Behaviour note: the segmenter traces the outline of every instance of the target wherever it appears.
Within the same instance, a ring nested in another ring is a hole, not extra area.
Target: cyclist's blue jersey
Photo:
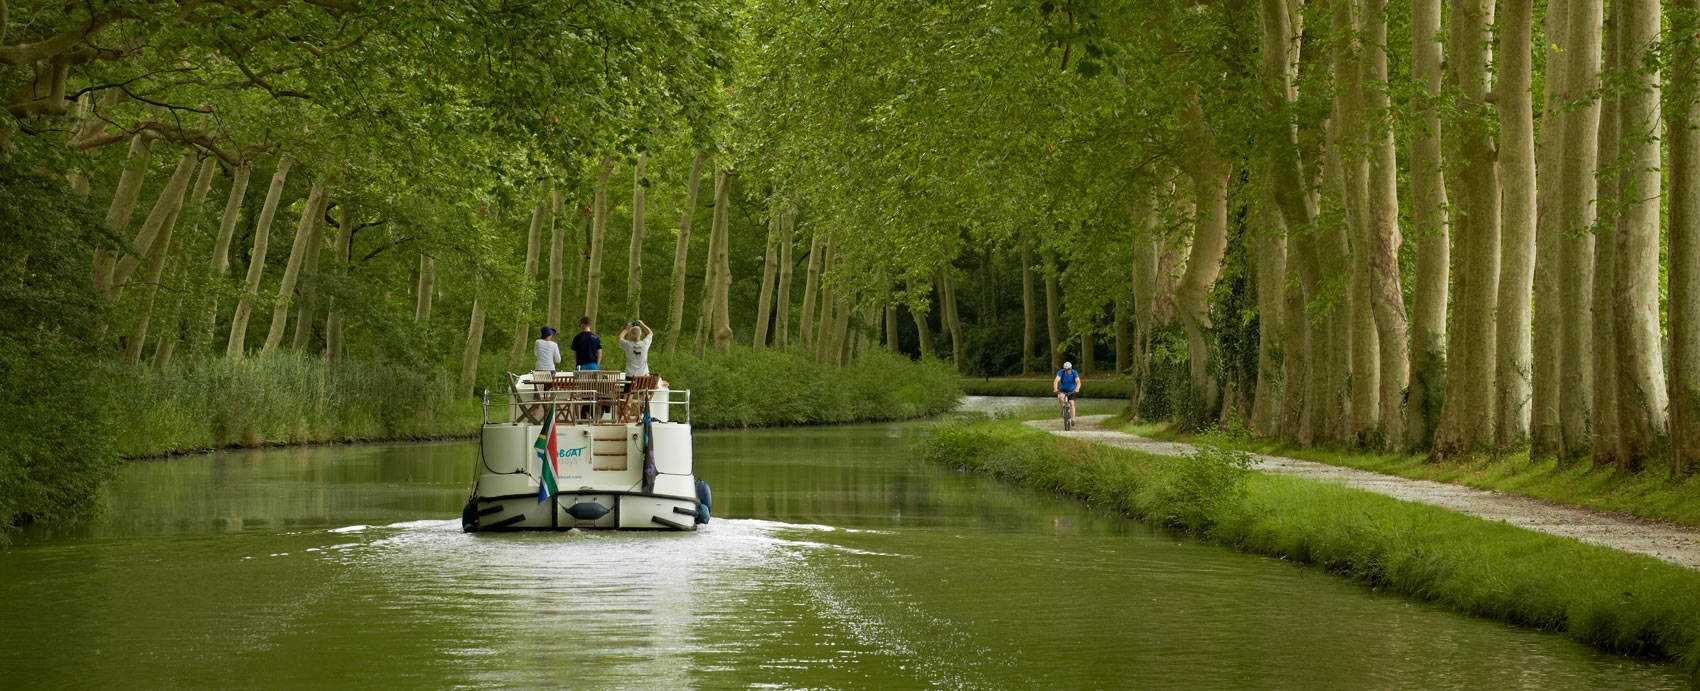
[[[1064,369],[1057,372],[1056,376],[1061,378],[1059,385],[1059,390],[1066,393],[1075,391],[1078,387],[1079,375],[1074,369]]]

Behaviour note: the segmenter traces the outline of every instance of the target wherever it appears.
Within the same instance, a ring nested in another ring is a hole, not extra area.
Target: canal
[[[1686,688],[1686,677],[1668,666],[1603,654],[1559,637],[1458,615],[1282,561],[1241,554],[1096,512],[1083,504],[916,462],[908,450],[928,429],[926,422],[817,428],[697,433],[698,472],[715,488],[715,520],[698,534],[574,533],[462,534],[457,521],[477,459],[472,442],[313,447],[233,452],[128,464],[108,487],[104,520],[70,529],[27,531],[16,546],[0,551],[0,675],[8,687],[182,687],[949,688]]]

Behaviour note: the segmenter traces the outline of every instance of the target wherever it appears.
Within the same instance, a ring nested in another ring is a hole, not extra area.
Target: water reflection
[[[78,686],[353,687],[358,686],[640,688],[1006,688],[1140,686],[1207,688],[1679,688],[1685,682],[1668,668],[1600,654],[1562,639],[1445,613],[1310,570],[1186,541],[1080,505],[910,460],[908,449],[926,426],[898,425],[698,434],[699,468],[715,486],[717,519],[699,534],[582,532],[465,535],[455,520],[476,463],[471,444],[328,447],[221,454],[128,466],[109,496],[109,520],[73,530],[31,533],[27,544],[0,552],[0,675],[9,687]]]

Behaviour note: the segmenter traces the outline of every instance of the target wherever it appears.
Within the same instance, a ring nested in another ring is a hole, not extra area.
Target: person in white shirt
[[[558,345],[554,340],[554,335],[558,332],[549,326],[543,326],[541,330],[541,336],[534,344],[534,351],[536,358],[534,365],[534,371],[555,371],[562,358]]]
[[[626,363],[625,371],[628,377],[644,376],[650,374],[647,362],[647,356],[655,334],[642,320],[634,320],[620,333],[617,343],[625,355]],[[633,340],[627,340],[627,334],[632,334]],[[641,339],[636,337],[642,335]]]

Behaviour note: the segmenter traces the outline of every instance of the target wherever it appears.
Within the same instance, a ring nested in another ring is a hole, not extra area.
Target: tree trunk
[[[351,252],[351,244],[355,220],[348,204],[344,203],[340,208],[339,230],[334,241],[335,269],[338,276],[346,276],[348,272]],[[325,359],[330,360],[340,359],[343,355],[344,345],[343,341],[344,315],[338,308],[333,294],[327,304],[326,341]],[[534,232],[531,237],[527,279],[535,276],[538,235]]]
[[[1450,20],[1448,78],[1461,95],[1457,111],[1446,130],[1457,167],[1452,194],[1460,214],[1454,221],[1461,257],[1454,286],[1456,307],[1452,327],[1451,369],[1432,451],[1437,458],[1483,449],[1493,442],[1495,426],[1494,403],[1495,362],[1492,349],[1499,262],[1499,183],[1492,149],[1490,108],[1486,101],[1489,83],[1487,42],[1493,9],[1490,0],[1467,0],[1451,8]]]
[[[317,304],[316,285],[310,277],[306,284],[300,287],[300,302],[294,335],[292,340],[291,349],[299,352],[304,351],[310,340],[313,327],[317,322]],[[319,272],[325,214],[328,207],[328,200],[321,201],[321,208],[313,222],[300,275],[304,277],[316,276]]]
[[[1567,119],[1562,100],[1567,92],[1566,53],[1558,47],[1569,44],[1565,29],[1567,18],[1565,5],[1548,8],[1544,18],[1545,41],[1542,49],[1546,62],[1540,129],[1535,151],[1535,255],[1532,291],[1534,317],[1531,328],[1531,382],[1529,412],[1530,457],[1544,457],[1557,454],[1563,442],[1559,411],[1562,346],[1561,276],[1560,272],[1563,236],[1557,210],[1562,146]]]
[[[229,248],[244,200],[252,169],[250,164],[244,163],[235,170],[231,186],[210,261],[209,276],[214,284],[222,282],[229,268]],[[207,297],[203,323],[198,333],[193,355],[199,359],[211,343],[216,326],[218,311],[218,298],[216,290]]]
[[[137,254],[132,255],[127,253],[118,260],[105,284],[108,296],[116,298],[125,288],[128,280],[145,259],[153,255],[152,249],[158,237],[169,232],[166,227],[175,221],[182,207],[194,174],[197,162],[193,151],[185,151],[180,158],[177,168],[165,187],[161,191],[152,209],[132,243]]]
[[[1496,87],[1500,117],[1498,162],[1502,183],[1500,267],[1495,318],[1496,332],[1495,440],[1501,448],[1511,448],[1527,442],[1531,417],[1532,376],[1531,311],[1534,274],[1536,201],[1533,111],[1531,100],[1533,0],[1503,0],[1499,15]],[[1548,79],[1558,76],[1549,72]]]
[[[270,328],[261,354],[271,353],[281,346],[288,319],[289,307],[294,294],[297,281],[310,252],[310,246],[316,237],[320,217],[323,212],[325,201],[324,183],[315,182],[311,187],[302,212],[290,254],[280,284],[274,307]]]
[[[270,229],[273,223],[288,171],[293,164],[293,159],[286,155],[281,158],[275,171],[257,223],[246,280],[246,290],[233,315],[227,346],[227,356],[232,359],[241,358],[245,352],[245,336],[254,301],[257,297],[265,265]],[[227,220],[232,216],[227,206]]]
[[[105,219],[108,227],[121,236],[127,231],[128,224],[139,201],[143,184],[151,158],[152,133],[143,132],[132,137],[128,154]],[[108,289],[108,282],[116,257],[108,251],[97,249],[94,255],[91,279],[96,288],[104,292]]]
[[[1115,305],[1114,312],[1114,330],[1116,357],[1116,375],[1127,373],[1129,365],[1129,347],[1127,325],[1127,309],[1125,300],[1118,300]]]
[[[1374,240],[1370,225],[1370,170],[1371,118],[1366,112],[1364,77],[1366,57],[1358,44],[1370,42],[1360,34],[1359,2],[1332,2],[1333,23],[1332,55],[1335,78],[1339,81],[1335,94],[1329,156],[1339,172],[1338,189],[1344,208],[1349,241],[1349,287],[1343,296],[1344,318],[1349,321],[1351,347],[1348,352],[1350,377],[1346,380],[1350,398],[1343,421],[1352,444],[1367,447],[1380,421],[1379,405],[1380,375],[1378,343],[1371,294],[1370,246]]]
[[[1306,386],[1310,376],[1309,345],[1311,330],[1305,303],[1299,264],[1301,260],[1297,252],[1289,251],[1284,269],[1282,344],[1282,375],[1283,385],[1279,427],[1280,434],[1290,439],[1300,439],[1307,395]]]
[[[959,373],[965,372],[965,343],[962,332],[954,286],[953,267],[948,266],[938,277],[941,318],[944,322],[942,326],[948,329],[952,343],[953,368]],[[1055,278],[1048,279],[1054,283]]]
[[[550,243],[550,251],[546,324],[558,330],[568,326],[562,320],[563,288],[565,279],[564,272],[564,263],[566,249],[564,240],[569,231],[567,217],[564,213],[564,196],[558,191],[553,193],[552,200],[555,213],[548,216],[545,222],[549,229]]]
[[[846,350],[848,346],[849,326],[852,306],[840,293],[835,302],[835,318],[832,327],[827,363],[836,367],[842,367],[847,364]]]
[[[139,288],[142,292],[137,305],[131,332],[126,340],[124,357],[127,364],[133,367],[138,364],[149,327],[153,308],[169,251],[177,216],[182,203],[182,189],[175,192],[177,200],[167,217],[161,221],[157,235],[152,239],[148,253],[144,256],[148,261],[144,276],[144,284]],[[172,195],[173,191],[168,187],[161,196]],[[163,199],[155,207],[156,211],[167,202]],[[193,160],[186,154],[184,159],[192,164]]]
[[[885,292],[885,298],[882,306],[886,346],[889,351],[894,354],[902,354],[899,342],[899,324],[895,305],[892,298],[892,290],[888,287]]]
[[[1061,342],[1060,307],[1060,298],[1057,274],[1058,270],[1053,256],[1047,252],[1045,258],[1046,269],[1044,278],[1046,297],[1046,319],[1050,348],[1051,372],[1058,371],[1065,360]],[[941,317],[948,324],[948,316],[941,312]],[[941,300],[945,297],[941,293]]]
[[[713,232],[718,239],[714,258],[717,268],[714,289],[713,327],[715,348],[721,352],[728,352],[734,336],[729,321],[729,290],[731,282],[729,263],[729,230],[730,192],[735,180],[735,175],[724,170],[720,173],[724,183],[717,185],[713,223]]]
[[[812,237],[807,270],[803,301],[799,318],[799,343],[806,353],[812,349],[815,343],[814,328],[815,308],[819,289],[824,250],[822,246],[820,234],[816,233]]]
[[[758,301],[754,331],[752,335],[752,348],[759,351],[765,348],[772,309],[772,296],[775,278],[778,268],[778,248],[779,222],[777,209],[769,209],[769,231],[766,239],[762,280],[758,293]]]
[[[631,320],[639,319],[641,314],[641,269],[643,244],[645,239],[645,199],[644,172],[647,161],[647,153],[640,153],[634,168],[633,177],[632,233],[628,259],[628,283],[626,299],[628,314],[624,319]]]
[[[1365,298],[1371,302],[1379,350],[1379,424],[1376,429],[1386,450],[1403,446],[1404,421],[1401,406],[1409,379],[1409,361],[1407,345],[1407,318],[1403,295],[1399,252],[1402,242],[1399,224],[1398,169],[1393,128],[1389,125],[1375,127],[1368,191],[1368,242],[1364,249],[1369,252],[1370,286]],[[1387,0],[1372,0],[1366,18],[1368,25],[1365,52],[1368,109],[1378,123],[1390,123],[1392,115],[1389,94],[1391,90],[1387,64]]]
[[[1568,103],[1559,112],[1563,141],[1558,167],[1556,228],[1560,235],[1560,300],[1559,317],[1561,371],[1557,405],[1561,429],[1558,452],[1561,459],[1572,460],[1591,454],[1591,407],[1594,399],[1593,342],[1594,317],[1590,301],[1594,288],[1594,262],[1595,240],[1590,231],[1594,221],[1596,192],[1595,167],[1602,129],[1599,102],[1583,95],[1594,93],[1599,86],[1598,68],[1601,55],[1601,0],[1569,0],[1564,49],[1565,100],[1582,99],[1583,105]]]
[[[1285,323],[1282,317],[1285,306],[1285,286],[1287,259],[1286,241],[1278,210],[1273,203],[1273,190],[1266,187],[1263,202],[1258,208],[1258,222],[1253,253],[1259,332],[1257,375],[1251,411],[1251,428],[1263,436],[1275,436],[1278,432],[1280,403],[1276,383],[1282,377],[1276,363],[1283,349],[1281,339]]]
[[[935,356],[935,349],[932,335],[925,312],[911,308],[909,311],[917,327],[919,343],[922,358]]]
[[[1024,316],[1023,353],[1021,369],[1023,376],[1032,374],[1032,362],[1036,355],[1036,342],[1037,328],[1035,284],[1031,243],[1024,239],[1021,246],[1023,311]]]
[[[614,164],[614,158],[605,155],[601,158],[597,176],[597,187],[594,195],[592,228],[590,239],[584,314],[590,319],[592,331],[596,329],[602,277],[602,264],[608,212],[608,187]]]
[[[679,221],[679,229],[676,241],[672,277],[672,292],[670,300],[670,316],[667,338],[667,356],[672,357],[676,351],[677,344],[681,337],[684,315],[687,261],[691,228],[697,205],[697,199],[702,169],[707,156],[707,151],[699,151],[693,159],[691,171],[688,180],[684,208]]]
[[[1411,331],[1410,376],[1405,440],[1415,449],[1429,445],[1439,418],[1446,383],[1447,349],[1446,327],[1450,261],[1448,205],[1442,162],[1441,121],[1437,105],[1442,89],[1442,43],[1437,39],[1441,17],[1440,0],[1413,0],[1411,23],[1414,82],[1418,88],[1409,107],[1414,114],[1410,179],[1415,253]]]
[[[431,315],[432,301],[434,294],[434,256],[428,253],[421,252],[418,270],[418,278],[415,295],[416,300],[415,315],[414,319],[417,324],[428,324]]]
[[[821,290],[819,315],[815,330],[815,358],[821,364],[827,364],[831,345],[832,326],[834,322],[833,309],[836,303],[836,292],[830,283],[825,281],[826,275],[836,258],[833,240],[828,238],[821,270],[823,279]]]
[[[188,277],[185,270],[186,254],[185,243],[178,243],[178,249],[170,261],[169,274],[172,278],[174,296],[171,307],[167,310],[164,328],[157,340],[151,366],[156,370],[162,370],[168,364],[175,351],[175,346],[183,327],[183,303],[189,288]],[[218,170],[218,162],[210,157],[203,161],[189,196],[187,232],[193,237],[199,235],[206,200],[210,192],[212,182]]]
[[[1218,405],[1217,394],[1208,373],[1209,348],[1205,330],[1213,328],[1205,300],[1219,275],[1226,248],[1227,232],[1227,196],[1228,166],[1212,153],[1206,153],[1191,174],[1197,214],[1191,250],[1185,271],[1176,290],[1176,304],[1187,335],[1190,387],[1196,421],[1215,411]]]
[[[553,193],[551,183],[545,182],[541,187],[539,196],[534,205],[528,229],[525,263],[523,269],[524,289],[520,292],[520,296],[528,296],[538,273],[541,254],[542,230],[550,216]],[[519,307],[515,322],[515,337],[510,350],[509,369],[517,369],[523,366],[526,347],[532,340],[527,316],[536,303],[527,299]],[[558,252],[551,252],[551,271],[558,267]],[[552,291],[559,285],[552,280],[555,276],[552,272],[550,286]],[[560,324],[547,324],[558,329]],[[557,238],[551,237],[551,244]]]
[[[1618,465],[1625,470],[1637,469],[1643,461],[1666,453],[1668,441],[1668,404],[1662,352],[1659,296],[1661,163],[1660,138],[1660,75],[1657,69],[1636,69],[1632,75],[1633,83],[1621,101],[1619,121],[1623,170],[1620,180],[1625,207],[1616,229],[1614,309],[1618,371],[1619,420],[1622,453]],[[1649,52],[1658,50],[1661,25],[1660,4],[1655,0],[1625,0],[1620,48],[1623,66],[1644,66]]]
[[[1081,361],[1080,374],[1088,376],[1095,375],[1097,371],[1095,357],[1095,342],[1091,333],[1083,331],[1080,335]]]
[[[1596,175],[1596,210],[1598,221],[1595,232],[1591,335],[1593,384],[1591,438],[1592,459],[1595,466],[1615,465],[1622,456],[1620,444],[1617,360],[1614,311],[1616,228],[1621,219],[1622,198],[1619,178],[1614,171],[1619,159],[1620,112],[1618,96],[1608,90],[1600,98],[1596,163],[1603,168]],[[1609,13],[1603,25],[1602,74],[1614,74],[1622,67],[1621,36],[1623,2],[1609,5]]]
[[[1687,17],[1673,20],[1674,54],[1666,102],[1671,165],[1669,264],[1670,398],[1670,449],[1673,475],[1691,470],[1700,454],[1700,140],[1693,128],[1700,127],[1700,109],[1695,99],[1700,96],[1700,41],[1695,38],[1694,20],[1700,17],[1700,0],[1677,0],[1673,5]]]
[[[474,390],[484,329],[485,313],[479,298],[475,298],[472,306],[469,327],[463,354],[459,383],[459,389],[463,397],[472,397],[477,394]]]
[[[716,304],[714,298],[715,290],[719,281],[718,275],[719,267],[716,254],[721,240],[717,227],[718,202],[723,188],[727,183],[726,170],[717,170],[715,174],[714,202],[716,206],[711,212],[711,226],[708,247],[705,256],[704,286],[698,324],[695,334],[694,351],[699,357],[704,353],[712,328]]]
[[[782,349],[789,345],[789,328],[790,294],[793,277],[793,236],[796,214],[795,210],[788,208],[781,215],[779,245],[780,249],[779,262],[780,270],[776,301],[775,345]]]
[[[1161,245],[1152,236],[1158,232],[1158,213],[1153,203],[1147,202],[1146,214],[1134,242],[1134,255],[1132,263],[1133,284],[1132,291],[1134,314],[1134,334],[1131,354],[1132,368],[1130,375],[1130,408],[1137,417],[1148,382],[1150,369],[1151,338],[1156,324],[1155,312],[1156,282]]]

